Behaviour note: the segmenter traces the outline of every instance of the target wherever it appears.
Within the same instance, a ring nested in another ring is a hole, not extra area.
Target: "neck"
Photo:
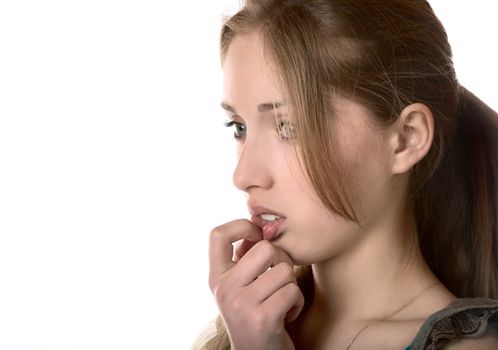
[[[319,311],[323,320],[324,316],[329,324],[337,323],[359,323],[385,317],[407,302],[423,289],[432,284],[437,283],[437,279],[426,264],[417,247],[411,254],[406,247],[410,245],[403,236],[403,225],[399,223],[389,225],[381,225],[382,229],[371,228],[365,232],[363,240],[346,252],[329,260],[312,265],[314,284],[314,296],[309,312]]]

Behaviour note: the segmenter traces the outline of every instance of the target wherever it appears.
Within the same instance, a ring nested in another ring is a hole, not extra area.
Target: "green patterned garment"
[[[468,338],[475,339],[481,337],[486,330],[490,330],[498,338],[498,301],[486,298],[464,298],[457,299],[445,308],[431,315],[424,323],[420,329],[413,343],[403,350],[436,350],[438,346],[455,340]]]

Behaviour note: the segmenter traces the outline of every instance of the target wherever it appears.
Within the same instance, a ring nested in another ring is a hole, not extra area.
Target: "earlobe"
[[[427,154],[432,144],[434,131],[434,121],[432,111],[425,105],[420,103],[416,103],[408,106],[403,110],[398,120],[393,126],[394,130],[393,140],[392,174],[401,174],[407,172]]]

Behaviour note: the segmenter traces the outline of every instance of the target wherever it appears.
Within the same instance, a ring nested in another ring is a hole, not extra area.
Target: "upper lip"
[[[270,214],[275,215],[281,218],[282,218],[286,217],[284,215],[273,210],[262,206],[255,206],[248,204],[248,207],[251,215],[255,215]]]

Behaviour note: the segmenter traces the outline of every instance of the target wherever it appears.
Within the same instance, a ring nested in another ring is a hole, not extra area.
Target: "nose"
[[[269,189],[273,184],[273,178],[271,172],[271,163],[269,159],[269,151],[261,140],[251,139],[248,137],[239,151],[237,164],[233,174],[233,184],[240,190],[247,192],[252,188],[260,188]]]

